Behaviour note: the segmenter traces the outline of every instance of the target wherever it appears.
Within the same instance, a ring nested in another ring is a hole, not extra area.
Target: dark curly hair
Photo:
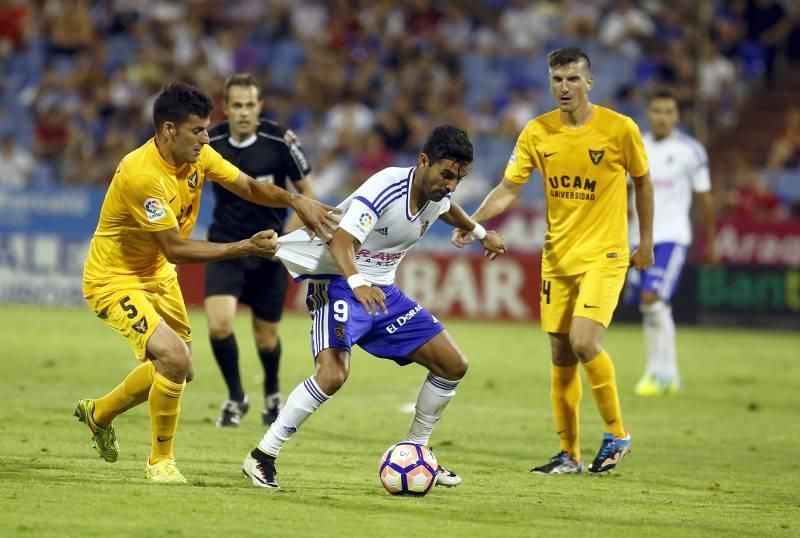
[[[166,121],[172,122],[177,125],[185,121],[193,114],[200,118],[205,118],[209,117],[213,108],[213,103],[209,96],[193,86],[178,82],[165,85],[156,97],[153,108],[153,123],[157,132]]]
[[[465,130],[452,125],[440,125],[433,129],[424,144],[422,152],[428,156],[431,165],[443,159],[449,159],[461,165],[470,164],[473,160],[473,146]]]

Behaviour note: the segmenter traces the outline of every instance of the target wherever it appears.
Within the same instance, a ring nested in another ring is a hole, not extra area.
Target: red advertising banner
[[[718,223],[716,244],[724,263],[728,265],[787,267],[800,267],[800,221],[796,220],[769,222],[759,222],[729,219],[723,219]]]
[[[408,255],[399,266],[396,284],[402,290],[432,312],[447,317],[464,317],[478,319],[530,320],[539,318],[540,256],[512,254],[491,261],[478,253],[463,253],[456,251],[451,255],[431,254],[422,252]],[[192,264],[180,267],[179,274],[185,300],[190,305],[203,305],[204,265]],[[300,311],[305,311],[305,285],[292,283],[287,298],[286,309]]]

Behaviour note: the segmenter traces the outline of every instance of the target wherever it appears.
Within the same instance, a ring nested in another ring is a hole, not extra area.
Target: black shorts
[[[260,319],[270,322],[280,321],[288,286],[288,274],[281,263],[254,256],[245,257],[208,263],[205,272],[205,297],[216,295],[231,295],[237,297],[240,302],[250,306],[254,315]]]

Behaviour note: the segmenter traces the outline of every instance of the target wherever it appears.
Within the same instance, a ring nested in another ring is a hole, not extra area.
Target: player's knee
[[[463,379],[468,371],[469,363],[467,359],[463,354],[459,352],[454,360],[450,361],[444,372],[444,377],[449,380],[456,381]]]
[[[640,303],[644,305],[652,305],[660,301],[660,298],[657,293],[650,291],[642,291],[640,299]]]
[[[233,334],[233,320],[225,319],[215,319],[213,320],[209,320],[209,334],[211,339],[216,340],[224,340]]]
[[[153,352],[156,360],[154,364],[159,373],[172,380],[177,382],[181,382],[185,381],[192,371],[191,353],[189,348],[181,339],[175,339],[154,349]]]
[[[315,376],[320,387],[326,395],[331,396],[337,392],[344,384],[348,378],[349,374],[349,356],[336,356],[318,358],[318,366],[316,376]]]
[[[602,349],[600,342],[593,338],[583,335],[578,334],[576,335],[570,335],[570,342],[572,350],[577,357],[582,362],[588,362],[600,353]]]
[[[255,334],[256,345],[258,350],[267,352],[272,351],[278,346],[278,336],[276,331],[260,331]]]

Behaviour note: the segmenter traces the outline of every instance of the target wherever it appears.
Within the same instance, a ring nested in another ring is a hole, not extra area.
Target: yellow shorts
[[[627,267],[607,267],[599,266],[591,268],[582,274],[566,276],[543,276],[540,297],[541,325],[544,331],[550,333],[569,333],[573,316],[585,317],[597,321],[607,328],[610,323],[626,278]]]
[[[137,284],[127,288],[106,286],[94,288],[85,286],[84,295],[90,307],[100,319],[125,338],[133,350],[137,359],[143,362],[147,357],[147,342],[162,319],[188,344],[191,340],[191,330],[185,305],[177,277],[158,283],[142,285]]]

